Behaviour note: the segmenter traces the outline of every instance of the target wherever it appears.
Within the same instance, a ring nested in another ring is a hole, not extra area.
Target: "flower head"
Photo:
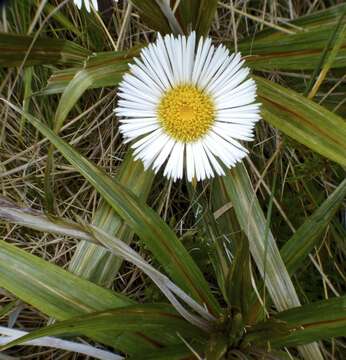
[[[76,5],[79,8],[77,9],[81,9],[82,5],[83,1],[84,2],[86,9],[89,13],[91,10],[91,4],[95,10],[98,11],[98,4],[97,0],[73,0]]]
[[[210,38],[205,39],[201,38],[197,45],[195,32],[187,37],[167,35],[163,38],[159,35],[157,41],[142,50],[139,59],[135,59],[135,64],[130,65],[130,73],[125,74],[119,88],[119,101],[115,112],[120,118],[120,131],[127,142],[132,141],[135,159],[141,159],[146,169],[150,167],[157,171],[164,165],[164,175],[175,180],[183,177],[184,168],[189,182],[195,177],[198,181],[217,175],[224,175],[224,166],[232,167],[246,155],[247,151],[240,142],[252,140],[255,123],[260,119],[260,104],[255,103],[256,85],[252,79],[248,79],[249,69],[243,67],[244,62],[239,54],[232,54],[222,45],[214,48]]]

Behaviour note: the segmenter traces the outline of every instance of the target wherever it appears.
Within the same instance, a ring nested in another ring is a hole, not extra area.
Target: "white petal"
[[[137,117],[139,118],[131,118],[121,119],[118,121],[122,124],[134,124],[138,125],[145,124],[150,124],[159,123],[158,119],[154,117],[152,118],[141,118]]]
[[[218,161],[215,157],[212,152],[208,150],[207,146],[205,144],[203,139],[202,141],[202,145],[215,172],[219,175],[224,175],[224,171]]]
[[[156,98],[160,97],[162,95],[162,91],[158,90],[155,88],[151,87],[144,82],[140,80],[134,76],[133,75],[125,74],[123,79],[123,83],[119,86],[128,84],[132,86],[138,90],[142,92],[145,92]]]
[[[196,148],[199,154],[200,154],[201,164],[202,164],[205,176],[207,178],[213,177],[213,171],[210,164],[208,157],[206,155],[204,146],[203,146],[201,141],[197,141],[199,142],[196,142]]]
[[[162,130],[160,129],[157,130],[149,134],[142,138],[141,138],[131,146],[134,149],[139,149],[138,151],[143,147],[141,146],[145,146],[146,143],[150,143],[154,138],[159,136],[162,134]]]
[[[172,139],[165,135],[163,136],[166,136],[165,146],[162,149],[162,150],[156,159],[153,165],[153,169],[156,170],[160,169],[163,164],[167,159],[170,154],[173,147],[175,143],[175,140]]]
[[[159,54],[154,53],[155,56],[158,61],[160,60],[167,77],[169,80],[171,86],[173,86],[174,82],[174,77],[171,63],[169,57],[167,49],[164,41],[161,35],[159,33],[158,35],[157,48],[159,52]]]
[[[199,42],[193,70],[192,77],[192,82],[196,84],[199,77],[209,51],[211,46],[211,39],[207,38],[204,42],[202,37],[201,37]]]
[[[159,84],[160,88],[164,89],[168,89],[170,86],[169,82],[163,70],[161,63],[156,61],[156,58],[152,56],[152,52],[156,53],[158,48],[151,45],[148,48],[143,50],[142,53],[141,58],[143,62],[142,65],[137,59],[137,65],[141,67],[145,72],[146,70],[152,79],[152,80]],[[145,68],[143,65],[144,62]]]
[[[215,51],[215,47],[212,45],[211,45],[207,54],[206,55],[205,59],[204,59],[202,68],[200,70],[199,75],[196,80],[197,85],[200,87],[200,80],[204,78],[203,77],[205,73],[209,67],[211,61]]]
[[[228,50],[226,50],[223,46],[219,46],[216,50],[211,61],[209,65],[205,67],[204,73],[200,76],[200,78],[198,82],[201,88],[205,88],[208,83],[212,77],[216,74],[221,65],[228,59]]]
[[[240,97],[246,95],[251,94],[253,95],[253,99],[255,100],[256,94],[256,86],[253,80],[252,79],[248,79],[241,84],[239,86],[239,84],[235,86],[231,89],[226,89],[226,88],[215,97],[215,102],[217,103],[217,107],[227,108],[227,104],[229,99],[236,97]]]
[[[176,62],[176,57],[175,50],[174,39],[172,35],[166,35],[164,39],[164,40],[169,58],[170,61],[172,66],[173,74],[173,85],[175,85],[179,84],[180,80],[179,77],[179,73]]]
[[[156,111],[156,105],[155,105],[151,103],[142,101],[138,101],[134,102],[134,101],[123,100],[119,100],[118,102],[118,106],[124,109],[133,109],[147,111]]]
[[[149,168],[153,163],[157,157],[162,151],[164,148],[167,141],[167,137],[163,134],[161,135],[156,137],[152,142],[142,149],[139,155],[143,162],[145,166],[145,168]]]
[[[152,110],[138,110],[123,108],[118,108],[116,109],[116,113],[118,116],[133,117],[154,117],[156,116],[156,112]]]
[[[173,178],[175,181],[176,174],[178,170],[177,167],[177,163],[179,158],[179,154],[181,145],[179,142],[176,142],[172,150],[164,171],[164,175],[168,177],[169,178]]]
[[[136,89],[130,89],[129,92],[125,92],[126,90],[123,86],[122,89],[120,89],[122,92],[118,94],[119,98],[127,100],[134,102],[143,103],[145,104],[150,103],[154,106],[157,106],[158,104],[158,100],[149,96],[145,96],[147,95],[146,94],[140,93],[140,96],[136,95]]]
[[[199,147],[198,148],[198,143],[193,143],[192,145],[192,149],[193,153],[195,166],[196,170],[196,177],[197,181],[203,180],[205,177],[205,171],[202,158]]]
[[[81,9],[82,5],[82,0],[74,0],[74,2],[78,9]]]
[[[236,54],[233,59],[229,65],[221,75],[217,78],[209,83],[206,89],[210,92],[213,93],[218,90],[222,88],[233,77],[235,73],[237,73],[241,67],[243,65],[244,61],[240,61],[240,54]]]
[[[90,4],[89,0],[85,0],[84,2],[85,4],[86,9],[89,13],[91,11]]]
[[[97,0],[92,0],[92,3],[95,10],[98,11],[98,4]]]
[[[127,125],[123,125],[119,126],[119,129],[124,136],[130,138],[134,139],[137,137],[144,135],[160,128],[160,124],[151,124],[142,126],[138,126],[137,124],[131,127],[129,126],[133,124],[125,124]]]
[[[129,64],[129,66],[133,75],[135,76],[150,88],[153,88],[160,93],[162,93],[165,89],[161,86],[163,85],[159,84],[149,76],[147,72],[145,72],[142,68],[137,65],[131,64]]]
[[[252,126],[248,127],[244,126],[245,125],[234,124],[218,123],[218,122],[213,125],[213,131],[220,135],[221,136],[228,136],[234,139],[238,139],[242,140],[251,141],[253,138]]]
[[[229,96],[228,94],[233,90],[238,88],[243,81],[245,80],[249,73],[249,68],[245,68],[240,70],[239,69],[238,73],[233,76],[227,83],[225,82],[221,88],[217,91],[216,90],[213,94],[216,99],[218,102],[220,98]],[[254,87],[250,85],[253,85],[251,84],[246,84],[245,87],[250,86],[250,88]]]
[[[187,43],[186,51],[184,56],[185,58],[186,65],[185,66],[186,76],[185,74],[186,80],[187,82],[191,82],[192,78],[193,65],[195,56],[196,38],[196,33],[193,31],[188,38]]]

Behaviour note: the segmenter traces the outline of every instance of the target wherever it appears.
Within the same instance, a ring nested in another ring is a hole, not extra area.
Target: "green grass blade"
[[[155,0],[156,2],[159,6],[163,15],[164,15],[167,20],[172,31],[170,31],[176,35],[184,33],[183,32],[181,27],[176,18],[172,8],[171,7],[170,0]]]
[[[188,33],[188,29],[196,29],[197,27],[197,22],[199,10],[200,1],[198,0],[181,0],[178,7],[176,11],[176,15],[179,22],[182,26],[184,31],[184,33]]]
[[[9,291],[25,302],[33,306],[47,315],[51,316],[59,320],[63,320],[80,315],[108,309],[131,305],[132,301],[123,296],[111,292],[85,280],[83,280],[52,264],[4,242],[0,240],[0,286]],[[128,339],[126,344],[122,344],[122,341],[115,336],[94,332],[91,329],[88,335],[96,340],[114,347],[119,348],[125,351],[129,351],[137,341],[141,347],[141,339],[136,339],[131,343],[131,338]]]
[[[265,283],[272,300],[279,311],[281,311],[301,305],[297,294],[284,264],[272,233],[270,230],[265,238],[266,226],[266,220],[253,188],[245,166],[241,163],[230,171],[229,175],[218,178],[233,205],[239,222],[249,241],[249,247],[253,258],[263,278],[265,268]],[[305,359],[322,359],[322,356],[316,343],[300,349]]]
[[[330,28],[334,28],[340,18],[340,16],[346,9],[346,4],[340,4],[328,7],[319,11],[313,12],[306,15],[300,16],[293,20],[289,23],[303,30],[299,31],[310,31],[316,29],[324,29],[325,26],[330,26]],[[273,29],[266,29],[256,34],[256,40],[267,39],[279,39],[287,36]]]
[[[332,66],[338,53],[340,50],[345,40],[345,26],[342,26],[342,22],[345,15],[345,11],[341,16],[334,30],[331,34],[324,48],[319,61],[318,66],[314,70],[311,76],[310,81],[304,95],[311,99],[315,96],[318,86],[316,90],[316,84],[319,82],[317,78],[315,84],[315,79],[322,69],[322,73],[327,73]],[[342,27],[342,31],[337,31],[341,28]]]
[[[5,198],[0,198],[0,219],[13,223],[44,232],[60,234],[66,236],[70,236],[104,246],[116,256],[128,261],[143,271],[158,287],[182,316],[192,323],[204,329],[210,329],[209,321],[214,321],[215,317],[211,316],[208,311],[175,285],[169,278],[154,268],[149,264],[135,251],[121,240],[110,235],[93,225],[86,224],[83,226],[66,219],[49,217],[41,213],[25,208],[21,208]],[[183,305],[178,303],[177,299],[181,300],[204,318],[202,319],[189,312]]]
[[[1,286],[46,314],[61,320],[81,314],[130,305],[132,301],[123,296],[109,291],[80,278],[48,262],[4,242],[0,240],[0,255],[1,259],[0,268],[0,278]]]
[[[272,82],[259,77],[255,77],[258,88],[258,97],[262,104],[262,116],[268,123],[277,128],[295,140],[305,145],[314,151],[338,163],[343,166],[346,166],[346,123],[340,117],[294,91],[285,88]]]
[[[219,310],[219,306],[211,292],[208,285],[201,272],[185,248],[166,223],[160,218],[158,214],[135,196],[117,181],[110,178],[100,169],[86,159],[45,125],[29,114],[24,114],[30,123],[46,137],[50,140],[53,145],[57,148],[72,165],[78,171],[97,189],[102,196],[125,221],[149,248],[171,277],[173,281],[200,303],[206,305],[212,313],[218,314]],[[15,106],[7,102],[12,108],[22,114],[23,112]]]
[[[266,225],[266,220],[255,193],[246,169],[243,164],[240,164],[232,169],[228,175],[219,179],[234,207],[239,222],[249,241],[249,245],[252,256],[255,261],[260,272],[264,275],[264,269],[266,266],[266,285],[273,301],[276,306],[280,311],[299,305],[298,298],[290,278],[280,256],[276,243],[271,231],[268,231],[267,239],[265,239]],[[267,256],[265,260],[265,251],[267,245]]]
[[[47,15],[53,13],[53,18],[65,29],[72,32],[81,39],[83,34],[82,33],[63,13],[62,11],[56,11],[56,7],[50,3],[46,3],[44,7],[44,11],[45,11]]]
[[[0,67],[13,67],[20,66],[25,58],[25,66],[29,66],[41,64],[67,64],[71,65],[82,64],[83,62],[90,53],[89,51],[71,41],[66,40],[43,38],[39,38],[32,44],[35,37],[15,34],[0,33]],[[28,54],[28,51],[32,45],[32,48]]]
[[[99,312],[72,318],[30,333],[5,345],[0,347],[0,349],[4,350],[16,345],[45,336],[70,335],[85,335],[92,329],[96,332],[100,333],[123,332],[121,331],[134,332],[140,332],[145,333],[149,331],[159,331],[177,338],[177,333],[184,337],[193,338],[203,338],[202,332],[185,321],[167,305],[156,305],[146,304],[144,305],[134,305],[103,312]]]
[[[99,80],[112,79],[113,86],[120,82],[123,74],[128,68],[128,52],[113,52],[109,54],[99,54],[96,56],[92,56],[86,63],[85,68],[77,72],[71,81],[64,90],[59,102],[55,115],[54,124],[54,131],[58,132],[63,125],[66,118],[71,110],[86,90],[98,83],[100,85]],[[48,151],[48,157],[46,166],[44,187],[46,198],[46,207],[49,212],[54,213],[54,199],[53,182],[54,182],[52,174],[54,168],[53,147],[51,146]]]
[[[171,29],[168,22],[159,6],[155,0],[131,0],[131,1],[139,11],[140,16],[149,27],[164,34],[171,33]]]
[[[277,315],[278,319],[286,322],[292,331],[290,334],[274,341],[272,345],[277,347],[286,346],[295,346],[333,337],[343,337],[346,333],[346,297],[343,296],[305,305],[301,307],[283,312]]]
[[[69,96],[74,96],[76,102],[86,89],[98,88],[117,85],[128,68],[127,64],[139,53],[139,47],[133,47],[127,51],[109,52],[97,53],[87,59],[84,68],[74,68],[59,70],[55,71],[49,78],[47,86],[39,92],[42,94],[53,94],[67,91],[65,88],[70,87],[70,92],[64,95],[65,99],[69,100]],[[63,111],[62,104],[60,106],[59,112]],[[73,91],[77,91],[77,95],[73,94]],[[73,107],[72,101],[69,110]]]
[[[177,345],[158,350],[150,351],[147,352],[141,356],[141,360],[172,360],[193,359],[191,350],[184,344],[182,345]],[[137,358],[130,356],[128,360],[138,360]],[[203,346],[198,346],[199,351],[203,352]],[[193,347],[196,352],[197,344],[194,344]]]
[[[78,277],[59,267],[0,240],[0,286],[12,293],[20,299],[47,315],[61,321],[85,314],[133,305],[133,301],[120,294],[110,291]],[[127,333],[114,333],[97,332],[92,329],[86,333],[92,339],[115,348],[129,354],[136,354],[157,348],[157,343],[153,340],[157,335],[148,332],[144,335]],[[160,337],[160,346],[165,344],[166,338]]]
[[[66,69],[58,70],[54,71],[50,77],[49,78],[46,86],[38,92],[37,93],[37,94],[42,95],[50,95],[60,93],[62,93],[76,74],[77,72],[81,70],[81,68],[68,68]]]
[[[85,241],[81,241],[78,245],[69,265],[69,270],[81,277],[102,285],[109,287],[114,279],[122,262],[120,258],[116,257],[100,246],[95,245]],[[117,178],[122,185],[129,189],[143,201],[145,201],[149,193],[154,176],[151,171],[144,171],[142,163],[138,161],[133,161],[131,153],[129,151],[121,166],[119,174]],[[133,233],[108,203],[101,199],[92,224],[103,230],[109,234],[120,238],[126,243],[130,242],[133,236]]]
[[[212,22],[214,19],[217,10],[218,2],[217,0],[200,0],[199,5],[197,21],[196,28],[197,34],[201,36],[207,36],[209,32]]]
[[[319,67],[323,50],[327,48],[328,43],[332,36],[335,30],[339,20],[346,8],[345,3],[298,19],[290,22],[293,25],[298,26],[302,29],[295,34],[288,35],[278,31],[268,30],[263,31],[256,34],[255,38],[252,36],[242,41],[238,44],[239,49],[247,58],[247,62],[249,66],[255,69],[272,71],[273,69],[292,70],[313,70]],[[338,53],[335,60],[332,64],[332,68],[340,68],[346,66],[346,39],[343,39]],[[336,34],[337,37],[341,34],[342,30],[338,28]],[[332,49],[328,49],[324,55],[329,55]],[[345,18],[340,24],[346,24]]]
[[[251,298],[251,294],[252,286],[251,282],[250,265],[250,256],[249,245],[248,240],[244,237],[237,248],[230,268],[230,272],[227,281],[227,286],[229,302],[233,308],[235,308],[239,310],[243,318],[246,319],[248,314],[249,306],[249,301]]]
[[[83,94],[88,88],[98,87],[102,87],[110,85],[115,86],[121,81],[123,75],[128,69],[128,61],[132,59],[132,56],[127,52],[110,52],[112,53],[99,54],[90,58],[86,63],[85,68],[77,72],[65,88],[56,111],[54,123],[54,127],[56,131],[61,128],[68,114]]]
[[[318,245],[317,242],[319,241],[323,231],[328,225],[339,207],[340,207],[346,196],[346,180],[344,180],[324,202],[321,206],[317,208],[314,212],[299,228],[295,233],[284,245],[281,249],[280,252],[289,273],[292,274],[297,271],[313,248]]]

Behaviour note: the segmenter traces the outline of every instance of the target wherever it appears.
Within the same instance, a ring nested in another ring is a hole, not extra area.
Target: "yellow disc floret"
[[[194,86],[190,85],[181,85],[171,89],[164,94],[158,106],[158,117],[161,122],[163,129],[171,136],[175,139],[182,142],[192,142],[197,140],[207,133],[214,121],[215,116],[214,103],[210,96],[203,91],[198,89]]]

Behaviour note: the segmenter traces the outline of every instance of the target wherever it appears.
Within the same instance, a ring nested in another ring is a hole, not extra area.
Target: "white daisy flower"
[[[141,159],[146,169],[150,167],[156,172],[164,165],[164,176],[174,180],[182,178],[185,170],[189,182],[195,177],[197,181],[217,175],[224,175],[224,167],[231,168],[246,155],[247,151],[240,141],[249,141],[253,139],[253,131],[255,124],[260,118],[260,104],[255,103],[256,87],[254,80],[248,79],[249,69],[243,67],[244,62],[239,54],[232,54],[222,45],[214,48],[210,38],[200,39],[197,45],[194,31],[189,37],[166,35],[163,39],[159,34],[157,42],[141,50],[140,59],[135,59],[135,64],[130,65],[130,73],[125,74],[119,88],[119,101],[115,112],[120,118],[120,130],[126,142],[132,142],[135,159]]]
[[[98,11],[98,4],[97,0],[73,0],[76,6],[80,9],[82,8],[82,3],[84,2],[86,9],[89,13],[91,10],[91,4],[95,10]]]

